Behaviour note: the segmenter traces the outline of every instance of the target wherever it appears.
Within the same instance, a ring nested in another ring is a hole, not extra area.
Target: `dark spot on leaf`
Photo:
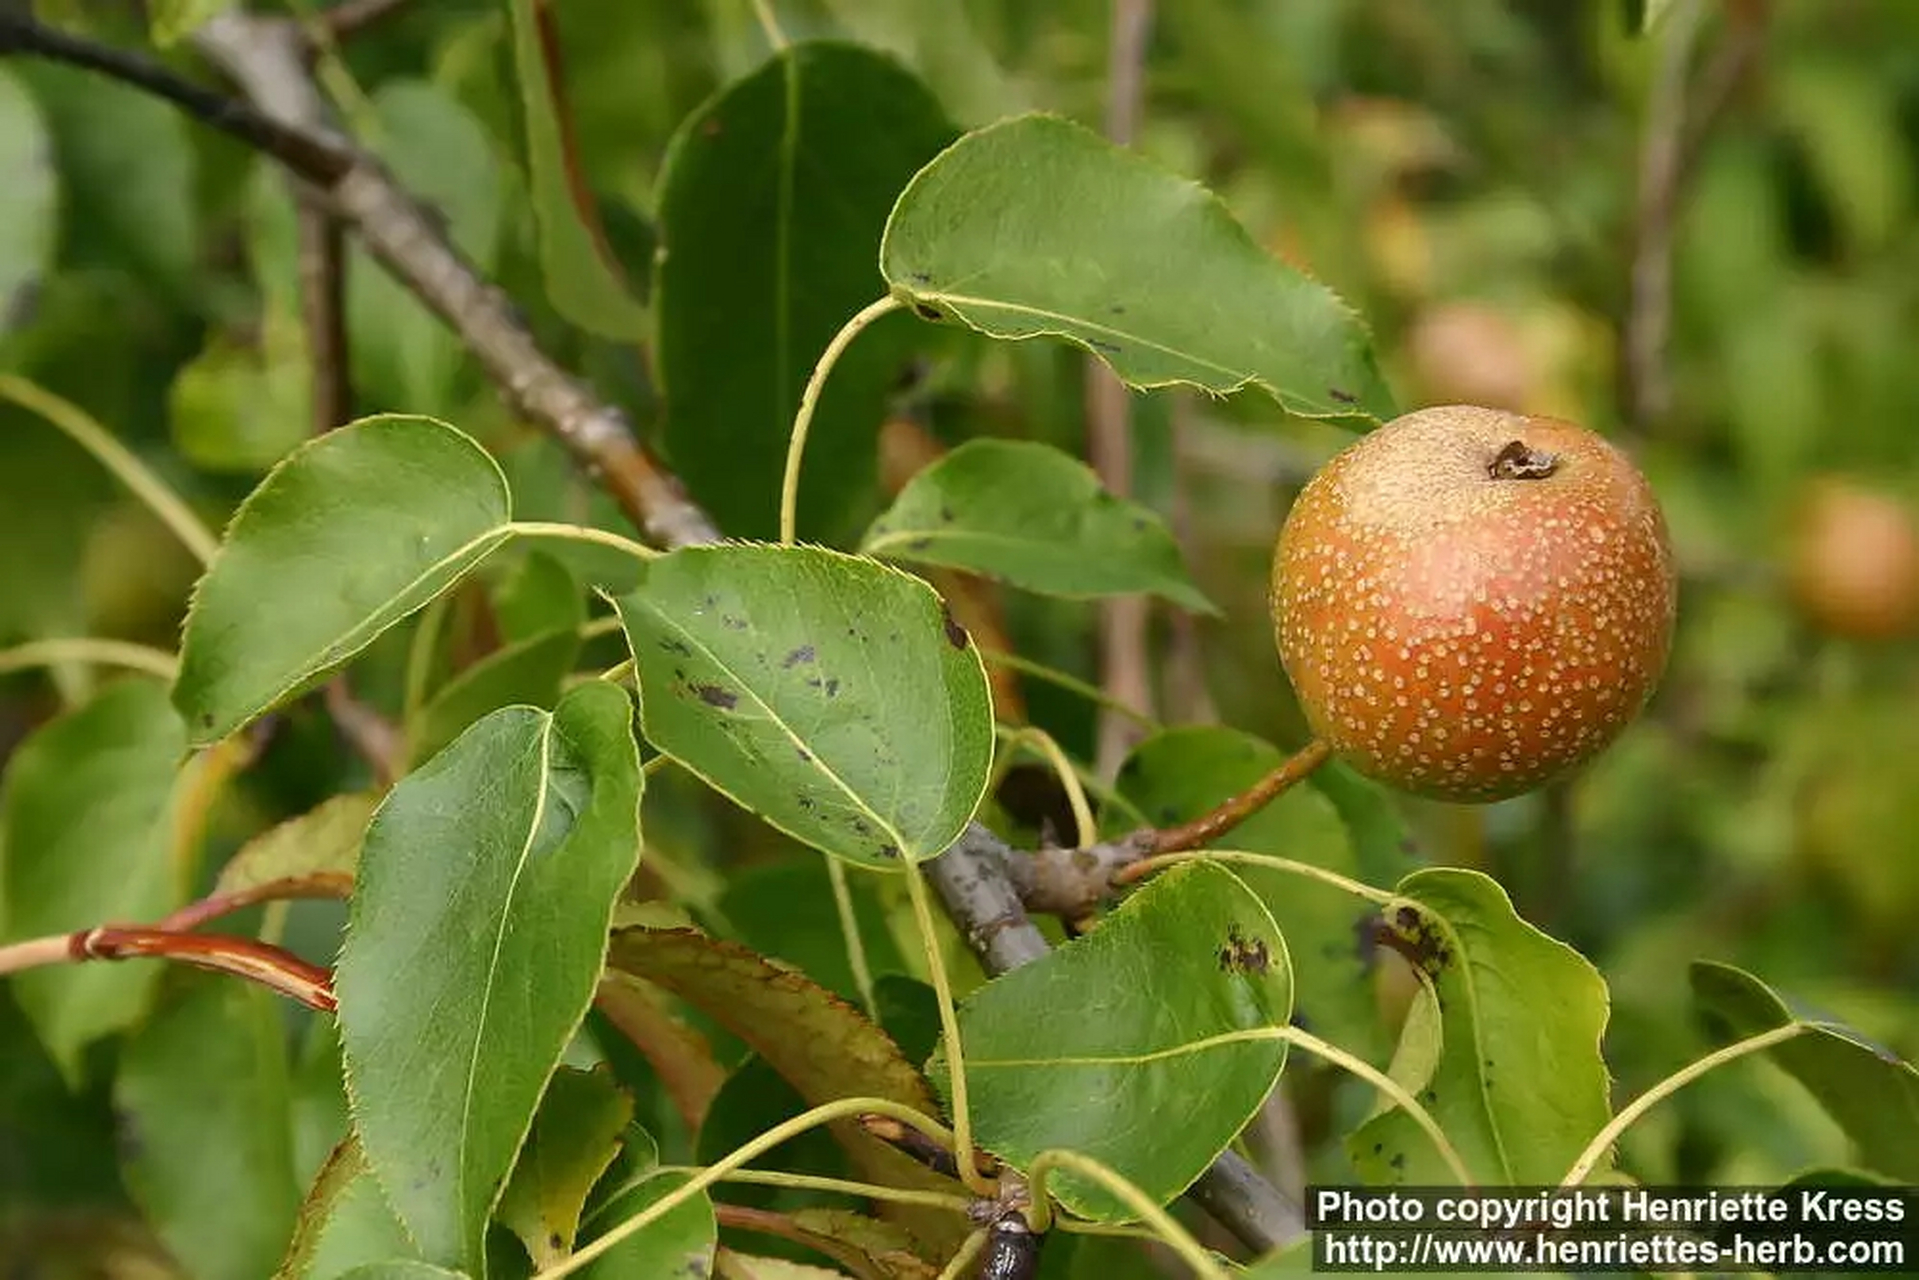
[[[836,697],[840,682],[837,678],[829,678],[825,684],[825,693],[828,698]]]
[[[1404,1152],[1397,1152],[1388,1162],[1389,1166],[1395,1170],[1403,1172],[1406,1162],[1406,1158]]]
[[[894,845],[889,843],[880,845],[877,850],[877,856],[883,859],[897,859],[900,855],[900,850]]]
[[[557,1252],[565,1249],[568,1243],[564,1236],[557,1232],[550,1232],[547,1238],[549,1248]]]
[[[938,510],[937,515],[938,520],[943,523],[949,523],[953,521],[954,515],[947,506],[941,505]]]
[[[1383,1142],[1379,1143],[1375,1143],[1372,1149],[1372,1154],[1377,1155],[1383,1153]]]
[[[816,803],[812,797],[802,794],[795,797],[800,810],[810,812],[816,807]]]
[[[1129,756],[1123,763],[1118,772],[1118,777],[1136,777],[1142,768],[1139,756]]]
[[[1161,807],[1158,811],[1158,826],[1173,826],[1179,821],[1179,811],[1174,806],[1169,805]]]
[[[796,748],[798,759],[805,763],[809,763],[813,760],[812,756],[804,747]]]
[[[1393,924],[1380,921],[1375,931],[1375,943],[1392,948],[1416,968],[1436,979],[1452,961],[1452,955],[1437,924],[1427,918],[1410,906],[1401,906],[1394,914]]]
[[[917,303],[914,308],[916,313],[924,319],[935,322],[940,321],[944,317],[939,309],[927,303]]]
[[[930,284],[933,278],[930,273],[924,272],[911,272],[908,277],[915,282],[921,284]]]
[[[1108,309],[1108,314],[1116,316],[1126,314],[1126,307],[1121,304],[1113,304]]]
[[[1109,355],[1116,355],[1121,353],[1123,349],[1120,345],[1106,340],[1089,338],[1087,343],[1096,350]]]
[[[1335,387],[1329,387],[1327,393],[1332,398],[1341,403],[1350,405],[1357,403],[1357,396],[1351,393]]]
[[[694,685],[694,691],[702,701],[711,706],[729,710],[736,706],[738,699],[736,694],[719,686],[711,684]]]
[[[1131,521],[1131,528],[1136,532],[1142,532],[1148,528],[1148,520],[1143,516],[1134,516]]]
[[[716,607],[718,603],[718,599],[716,595],[709,594],[703,597],[702,603],[702,607],[709,609]]]
[[[871,830],[870,826],[862,819],[856,816],[850,819],[850,827],[857,834],[863,836],[870,834]]]
[[[964,650],[969,642],[968,633],[954,618],[947,604],[943,601],[941,607],[943,628],[947,640],[955,649]]]
[[[659,647],[668,652],[683,656],[691,656],[691,647],[681,640],[669,638],[659,642]]]
[[[932,539],[929,537],[921,537],[910,540],[907,544],[907,548],[912,551],[924,551],[932,545]]]
[[[1224,972],[1237,972],[1254,975],[1264,975],[1269,971],[1271,960],[1269,948],[1263,939],[1245,936],[1237,923],[1229,923],[1226,941],[1217,954],[1220,969]]]
[[[749,624],[746,619],[728,615],[722,616],[721,623],[726,629],[738,631],[747,629]]]
[[[703,137],[710,138],[719,136],[723,131],[723,123],[718,117],[710,117],[701,124],[700,131]]]
[[[211,712],[206,713],[202,713],[199,718],[199,722],[203,728],[211,728],[215,722],[215,718]]]
[[[813,662],[816,658],[816,652],[813,645],[804,645],[790,651],[784,658],[781,665],[785,670],[800,664]]]

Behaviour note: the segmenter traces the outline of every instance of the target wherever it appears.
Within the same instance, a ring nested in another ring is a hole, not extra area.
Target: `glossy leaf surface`
[[[1289,1022],[1295,992],[1287,945],[1262,902],[1240,879],[1218,865],[1192,864],[1158,875],[1085,936],[994,980],[964,1000],[959,1010],[977,1142],[1023,1169],[1045,1149],[1066,1148],[1098,1158],[1163,1203],[1179,1193],[1227,1146],[1274,1086],[1287,1057],[1286,1044],[1259,1032]],[[1096,1183],[1057,1171],[1048,1183],[1063,1206],[1099,1221],[1128,1221],[1131,1212]],[[947,1073],[938,1054],[927,1072],[943,1088]]]
[[[312,441],[283,460],[241,505],[196,592],[184,628],[180,673],[173,695],[197,745],[218,740],[351,657],[385,630],[444,591],[506,538],[511,500],[501,470],[478,444],[455,429],[430,419],[396,416],[366,419]]]
[[[1701,961],[1693,963],[1690,976],[1694,995],[1706,1011],[1736,1037],[1748,1037],[1795,1021],[1807,1027],[1803,1034],[1765,1051],[1768,1057],[1808,1089],[1858,1147],[1861,1163],[1871,1171],[1908,1182],[1919,1181],[1919,1069],[1841,1024],[1797,1015],[1778,994],[1754,976],[1730,965]]]
[[[1503,1185],[1555,1184],[1610,1116],[1610,1081],[1599,1049],[1609,1010],[1608,990],[1598,972],[1578,953],[1519,919],[1499,884],[1478,872],[1445,868],[1415,872],[1397,886],[1398,899],[1385,909],[1386,940],[1433,979],[1442,1023],[1443,1049],[1421,1098],[1479,1182]],[[1347,1140],[1355,1165],[1368,1182],[1442,1186],[1455,1180],[1423,1131],[1400,1110],[1386,1107]]]
[[[347,938],[336,974],[345,1062],[356,1125],[371,1165],[425,1258],[481,1271],[484,1227],[562,1050],[585,1014],[600,973],[613,900],[636,863],[640,785],[627,694],[609,683],[593,682],[566,696],[553,713],[507,707],[478,722],[442,754],[397,785],[367,830]]]
[[[861,551],[884,558],[968,570],[1041,593],[1077,597],[1153,592],[1195,612],[1216,612],[1189,576],[1173,536],[1158,515],[1141,504],[1113,496],[1086,465],[1045,444],[980,438],[961,445],[913,477],[891,507],[866,532]]]
[[[977,649],[925,583],[876,562],[810,547],[730,545],[684,549],[646,564],[639,589],[616,600],[636,663],[647,740],[747,808],[806,844],[854,861],[882,867],[938,855],[964,830],[984,790],[992,747],[990,695]]]
[[[872,49],[832,43],[801,43],[788,48],[708,102],[683,122],[665,161],[659,200],[663,252],[656,272],[659,364],[668,402],[666,440],[681,474],[724,528],[743,537],[775,533],[785,445],[806,379],[831,339],[858,310],[887,292],[875,263],[882,229],[900,188],[954,135],[937,102],[911,73]],[[888,396],[909,354],[928,339],[924,329],[892,316],[862,334],[833,369],[811,427],[799,507],[802,534],[849,539],[867,514],[875,477],[875,442]]]
[[[1221,394],[1256,385],[1294,414],[1368,421],[1392,417],[1392,405],[1359,317],[1327,288],[1277,261],[1256,245],[1213,194],[1072,122],[1038,115],[1018,117],[969,133],[920,172],[902,194],[889,220],[881,252],[882,269],[893,290],[926,319],[953,319],[1001,339],[1060,336],[1100,356],[1127,384],[1144,389],[1185,383]]]

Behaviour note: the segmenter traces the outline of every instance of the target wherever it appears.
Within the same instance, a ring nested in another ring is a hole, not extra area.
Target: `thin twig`
[[[297,876],[285,877],[245,888],[196,900],[177,910],[156,923],[155,928],[168,933],[188,933],[211,921],[253,905],[296,900],[347,899],[352,892],[353,878],[350,873],[339,871],[323,871]]]
[[[341,737],[366,763],[382,788],[390,786],[403,774],[406,755],[404,735],[399,728],[373,708],[355,698],[344,678],[337,676],[326,684],[323,697],[328,714]]]
[[[345,245],[343,229],[325,206],[296,189],[300,300],[311,374],[311,433],[321,435],[349,420],[353,402],[345,317]]]
[[[1323,765],[1331,756],[1330,748],[1324,741],[1314,739],[1250,787],[1199,818],[1176,827],[1160,830],[1154,834],[1152,848],[1156,855],[1199,848],[1226,834]]]
[[[1149,716],[1154,712],[1148,643],[1149,601],[1145,595],[1126,595],[1103,601],[1099,611],[1099,647],[1103,689],[1110,698]],[[1105,488],[1120,496],[1130,495],[1133,485],[1131,404],[1128,391],[1114,372],[1096,356],[1086,358],[1087,446],[1089,461]],[[1109,40],[1108,91],[1105,122],[1107,135],[1118,145],[1130,145],[1136,133],[1142,108],[1145,52],[1153,15],[1152,0],[1112,0]],[[1141,735],[1135,723],[1119,715],[1103,711],[1099,724],[1095,767],[1101,776],[1110,778]]]
[[[249,938],[176,932],[158,928],[103,925],[70,933],[34,939],[0,948],[0,975],[58,963],[148,958],[162,959],[248,979],[319,1011],[332,1012],[336,1006],[329,972],[281,948]]]
[[[1730,28],[1703,75],[1696,100],[1688,104],[1692,60],[1705,20],[1703,0],[1679,0],[1663,26],[1659,60],[1647,105],[1635,222],[1629,305],[1623,333],[1622,398],[1629,423],[1638,434],[1647,432],[1670,407],[1671,387],[1666,361],[1671,317],[1672,256],[1675,227],[1687,186],[1711,125],[1755,64],[1763,45],[1767,14],[1766,0],[1737,0],[1727,6]]]

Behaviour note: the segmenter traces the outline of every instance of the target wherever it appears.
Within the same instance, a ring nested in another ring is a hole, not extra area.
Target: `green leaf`
[[[1392,791],[1360,774],[1338,759],[1331,759],[1310,774],[1308,784],[1331,801],[1345,825],[1354,847],[1358,878],[1372,885],[1394,882],[1418,868],[1417,844]]]
[[[743,1041],[793,1086],[809,1107],[852,1095],[886,1098],[932,1114],[935,1102],[925,1081],[887,1036],[852,1007],[798,971],[774,965],[743,947],[688,931],[627,927],[614,932],[608,954],[609,967],[659,985],[695,1007]],[[847,1122],[830,1127],[862,1178],[875,1184],[950,1190],[951,1184]],[[891,1205],[884,1211],[929,1244],[955,1249],[964,1235],[964,1224],[946,1213]]]
[[[663,165],[659,203],[662,246],[656,272],[659,374],[667,397],[666,442],[679,473],[723,528],[745,536],[770,536],[776,529],[785,442],[812,366],[842,325],[887,288],[875,264],[883,226],[898,191],[954,134],[939,105],[919,81],[893,61],[867,48],[831,42],[793,45],[693,113],[680,128]],[[877,433],[889,393],[906,359],[929,335],[901,317],[889,317],[863,333],[834,368],[811,426],[799,506],[802,533],[832,540],[856,532],[875,486]]]
[[[1295,967],[1299,1021],[1315,1033],[1376,1063],[1385,1057],[1385,1039],[1374,1004],[1362,938],[1377,912],[1373,904],[1335,887],[1296,874],[1235,863],[1230,868],[1263,900],[1286,939]],[[1191,726],[1168,730],[1138,745],[1122,766],[1116,780],[1119,791],[1158,826],[1171,826],[1196,818],[1255,782],[1283,762],[1285,753],[1252,735],[1220,726]],[[1359,874],[1352,845],[1337,810],[1323,794],[1304,786],[1293,788],[1212,845],[1218,847],[1274,854],[1356,878]]]
[[[497,261],[506,204],[502,162],[483,123],[445,89],[425,81],[395,80],[381,84],[372,97],[380,157],[401,183],[443,217],[446,234],[460,252],[482,272],[489,272]],[[357,392],[364,402],[380,408],[422,413],[453,413],[459,405],[457,377],[468,358],[458,338],[437,315],[356,245],[347,279],[346,305],[351,367]]]
[[[920,172],[901,195],[886,228],[880,265],[894,292],[927,319],[952,318],[999,339],[1059,336],[1100,356],[1127,383],[1141,389],[1188,383],[1221,394],[1254,385],[1301,416],[1384,421],[1394,410],[1359,317],[1329,289],[1275,260],[1251,240],[1215,195],[1078,125],[1051,116],[1024,116],[969,133]]]
[[[273,1280],[334,1280],[361,1265],[413,1253],[404,1228],[389,1208],[356,1137],[350,1137],[339,1144],[321,1168],[300,1209],[292,1240]]]
[[[116,1081],[115,1100],[129,1191],[174,1257],[198,1280],[257,1280],[272,1269],[294,1224],[300,1193],[294,1179],[287,1052],[281,1011],[269,993],[225,976],[180,974],[174,995],[126,1044]]]
[[[170,818],[185,745],[183,731],[160,686],[138,677],[114,683],[88,704],[41,727],[14,752],[0,787],[0,936],[11,942],[89,927],[108,921],[150,921],[173,907],[181,898],[170,856]],[[135,1022],[146,1007],[159,971],[153,965],[92,963],[54,966],[21,973],[10,978],[22,1008],[70,1083],[78,1077],[81,1051],[90,1041]]]
[[[486,712],[511,703],[549,708],[559,697],[563,680],[572,669],[582,643],[577,629],[570,627],[509,645],[485,656],[439,688],[409,730],[409,757],[416,762],[429,758]]]
[[[44,116],[17,76],[0,68],[0,171],[8,175],[7,199],[0,209],[0,333],[11,328],[25,295],[21,292],[37,282],[48,265],[54,247],[59,195],[53,164],[52,145]]]
[[[411,1259],[400,1258],[360,1265],[342,1275],[340,1280],[467,1280],[466,1273],[446,1269]]]
[[[590,1263],[578,1273],[584,1280],[622,1280],[642,1276],[683,1276],[697,1280],[711,1275],[717,1240],[717,1225],[710,1196],[703,1190]],[[606,1200],[588,1219],[598,1235],[633,1217],[682,1185],[692,1175],[657,1171],[645,1175]]]
[[[1443,1030],[1443,1051],[1421,1100],[1451,1140],[1476,1181],[1491,1185],[1554,1185],[1610,1116],[1609,1077],[1599,1049],[1610,1006],[1605,981],[1583,956],[1519,919],[1499,884],[1477,872],[1440,867],[1406,876],[1384,914],[1391,944],[1426,972],[1436,987]],[[1444,1185],[1455,1181],[1428,1138],[1400,1109],[1382,1109],[1348,1139],[1348,1149],[1362,1177],[1373,1183]]]
[[[64,219],[62,257],[70,267],[87,264],[134,270],[189,309],[202,304],[191,288],[200,253],[195,192],[196,160],[188,119],[177,108],[142,90],[80,69],[44,64],[19,71],[42,105],[56,144]]]
[[[536,0],[511,0],[515,69],[523,114],[531,195],[539,233],[539,258],[548,298],[558,312],[574,324],[609,338],[638,342],[650,336],[647,310],[631,296],[603,249],[579,202],[593,198],[575,171],[560,116],[563,107],[562,86],[554,84],[541,45]]]
[[[537,1270],[549,1267],[564,1259],[571,1251],[588,1195],[620,1150],[620,1136],[633,1116],[633,1101],[605,1071],[588,1072],[562,1068],[551,1080],[496,1215],[525,1244]]]
[[[327,873],[353,874],[366,826],[382,797],[376,792],[354,792],[331,797],[311,810],[280,823],[250,840],[221,869],[213,893],[226,894],[283,879]]]
[[[1063,1147],[1101,1160],[1162,1204],[1179,1194],[1224,1150],[1271,1091],[1287,1059],[1286,1043],[1256,1033],[1289,1022],[1293,998],[1292,969],[1286,942],[1264,905],[1235,875],[1217,865],[1191,864],[1157,876],[1087,935],[986,984],[961,1004],[959,1012],[976,1142],[1023,1170],[1044,1150]],[[1097,1183],[1056,1170],[1048,1186],[1070,1211],[1101,1222],[1127,1221],[1135,1216]],[[927,1072],[942,1088],[947,1078],[943,1055],[936,1055]]]
[[[880,867],[937,856],[963,831],[984,792],[992,753],[991,700],[978,651],[925,582],[873,561],[810,547],[730,545],[683,549],[646,564],[639,589],[616,600],[635,659],[646,735],[652,743],[740,804],[804,843],[852,861]]]
[[[168,414],[174,444],[193,465],[214,471],[259,472],[269,468],[308,435],[311,370],[304,339],[295,316],[270,310],[261,317],[260,350],[247,349],[216,335],[202,352],[178,371],[168,393]]]
[[[592,682],[567,695],[553,713],[507,707],[478,722],[435,760],[397,784],[367,830],[350,922],[336,977],[347,1078],[358,1132],[382,1186],[425,1258],[484,1271],[483,1230],[549,1078],[589,1006],[601,969],[612,904],[637,860],[640,783],[627,695],[611,683]]]
[[[1186,572],[1177,543],[1158,515],[1140,504],[1113,496],[1086,465],[1047,445],[1022,441],[979,439],[966,442],[914,476],[889,510],[869,527],[860,550],[869,555],[978,572],[1036,592],[1073,597],[1153,592],[1196,612],[1217,613]]]
[[[1801,1035],[1765,1050],[1767,1057],[1809,1090],[1857,1146],[1861,1163],[1869,1170],[1909,1182],[1919,1180],[1919,1070],[1839,1023],[1796,1015],[1779,995],[1754,976],[1726,964],[1697,960],[1689,973],[1696,1000],[1735,1038],[1744,1038],[1794,1022],[1807,1028]]]
[[[277,465],[235,513],[214,561],[198,585],[184,626],[180,674],[172,694],[197,746],[219,740],[346,661],[384,631],[446,590],[506,538],[511,501],[504,478],[490,456],[470,438],[444,423],[420,417],[390,416],[365,419],[308,442]]]

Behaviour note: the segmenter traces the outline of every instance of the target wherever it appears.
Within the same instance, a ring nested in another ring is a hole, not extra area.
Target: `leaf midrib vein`
[[[542,825],[549,791],[550,761],[554,723],[551,713],[544,713],[539,743],[536,798],[523,843],[508,884],[485,976],[463,1096],[459,1132],[462,1147],[456,1197],[464,1214],[467,1173],[466,1151],[481,1055],[479,1050],[487,1025],[509,918],[520,879],[530,859],[532,846]],[[464,1251],[466,1226],[463,1220],[460,1224]]]
[[[1191,1056],[1234,1044],[1267,1041],[1286,1042],[1282,1028],[1270,1025],[1224,1033],[1180,1045],[1138,1054],[1082,1056],[1042,1059],[979,1059],[969,1054],[966,1060],[967,1069],[1037,1068],[1117,1065],[1143,1065]]]
[[[934,301],[941,301],[960,307],[969,306],[990,307],[1078,327],[1106,336],[1131,342],[1215,372],[1232,381],[1235,387],[1265,380],[1257,374],[1239,372],[1229,367],[1135,333],[1082,317],[1059,312],[1016,301],[934,291],[918,291],[914,296]]]

